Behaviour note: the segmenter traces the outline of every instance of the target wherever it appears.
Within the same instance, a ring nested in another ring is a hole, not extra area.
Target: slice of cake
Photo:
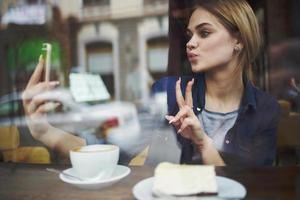
[[[214,166],[197,165],[185,165],[173,164],[164,162],[159,164],[156,168],[154,178],[154,183],[152,191],[154,195],[160,196],[160,194],[179,196],[196,195],[213,195],[217,194],[217,190],[216,175],[215,171]]]

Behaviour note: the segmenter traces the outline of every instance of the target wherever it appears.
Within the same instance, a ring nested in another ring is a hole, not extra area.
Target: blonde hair
[[[243,45],[243,47],[240,51],[238,57],[238,69],[243,69],[243,74],[247,76],[247,78],[252,79],[252,64],[255,60],[256,57],[259,52],[261,44],[261,37],[257,20],[255,15],[252,9],[248,3],[244,0],[197,0],[193,11],[200,7],[204,9],[213,14],[226,29],[234,36],[238,38]]]

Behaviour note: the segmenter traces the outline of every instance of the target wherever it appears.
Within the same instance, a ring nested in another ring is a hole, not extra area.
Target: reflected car
[[[81,103],[75,102],[74,98],[69,90],[64,88],[58,88],[58,89],[47,91],[39,95],[41,98],[56,102],[60,102],[61,105],[56,109],[48,113],[46,116],[36,120],[36,123],[42,123],[45,119],[54,126],[73,133],[80,133],[85,130],[100,127],[113,130],[114,129],[123,130],[129,128],[133,129],[136,134],[140,131],[140,127],[137,115],[137,110],[134,104],[127,102],[117,101],[107,102]],[[27,126],[22,103],[21,95],[18,92],[0,97],[0,126],[8,126],[12,125],[19,126]]]

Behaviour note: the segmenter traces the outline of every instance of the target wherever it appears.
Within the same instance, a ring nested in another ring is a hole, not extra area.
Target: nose
[[[195,36],[191,37],[191,39],[187,42],[186,47],[189,51],[190,50],[197,48],[195,47],[198,47],[199,44],[197,40],[196,42],[196,39],[193,37]]]

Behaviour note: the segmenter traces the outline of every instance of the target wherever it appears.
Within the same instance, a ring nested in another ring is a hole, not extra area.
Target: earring
[[[240,51],[240,47],[239,46],[235,46],[234,49],[235,51],[239,52]]]

